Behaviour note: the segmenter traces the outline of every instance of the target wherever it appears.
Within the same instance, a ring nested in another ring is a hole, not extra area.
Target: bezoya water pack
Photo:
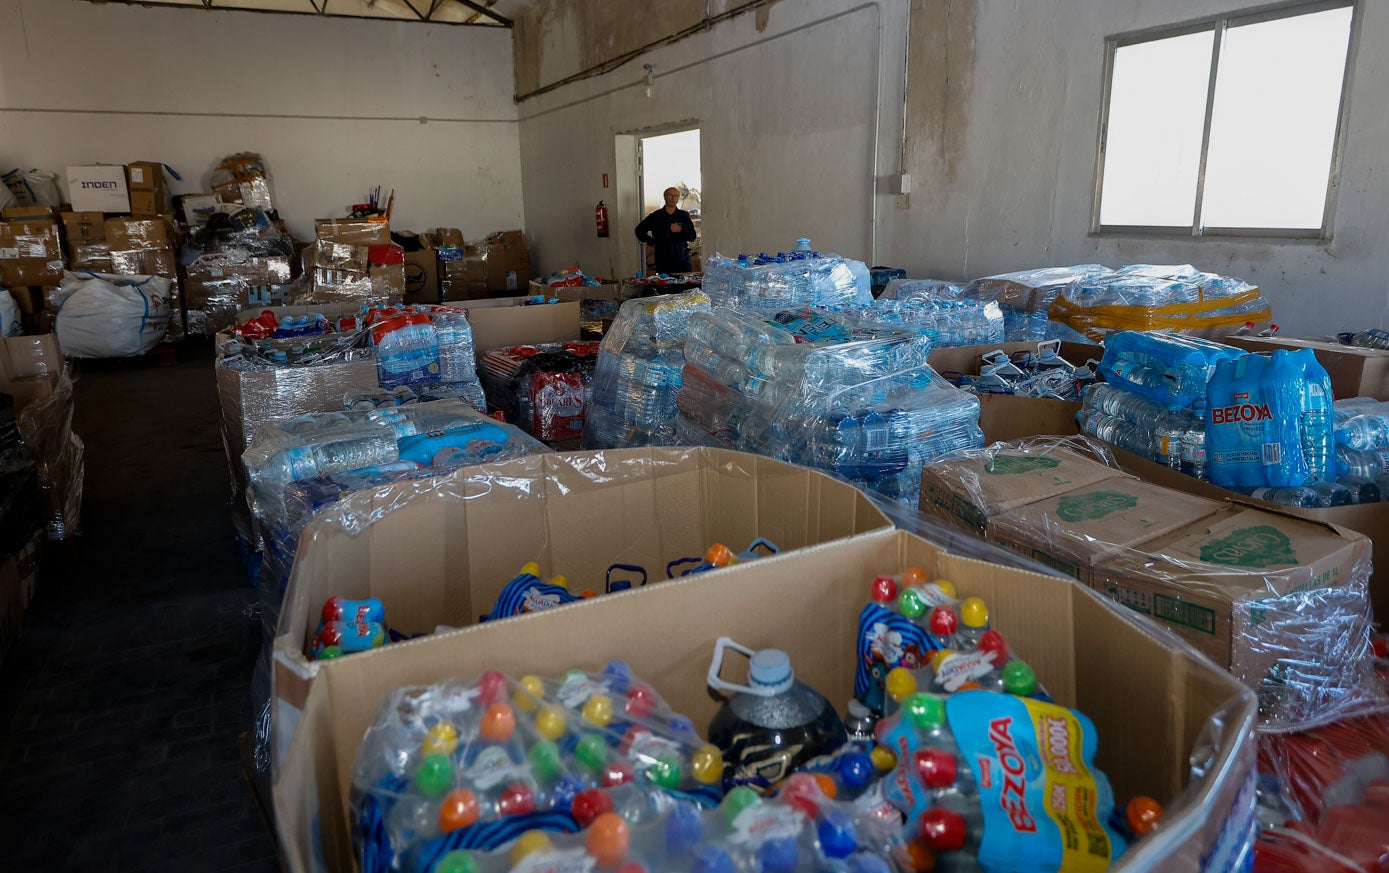
[[[1245,488],[1297,486],[1334,477],[1329,466],[1334,455],[1331,387],[1329,377],[1310,349],[1274,351],[1271,355],[1247,354],[1236,360],[1219,362],[1207,387],[1206,434],[1210,481],[1222,487]]]

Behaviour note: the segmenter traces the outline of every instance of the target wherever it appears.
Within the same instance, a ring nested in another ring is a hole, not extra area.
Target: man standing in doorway
[[[681,195],[676,187],[670,187],[663,192],[665,206],[649,214],[635,229],[636,236],[642,243],[654,245],[654,268],[656,272],[672,274],[692,271],[688,244],[696,240],[696,233],[690,214],[676,207]]]

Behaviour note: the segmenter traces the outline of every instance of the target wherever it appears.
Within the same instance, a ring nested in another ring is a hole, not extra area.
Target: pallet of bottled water
[[[1117,330],[1171,329],[1187,333],[1225,333],[1236,323],[1268,321],[1272,310],[1258,288],[1239,279],[1201,271],[1190,265],[1131,265],[1109,272],[1080,276],[1061,289],[1059,297],[1051,302],[1049,318],[1095,339]]]
[[[860,321],[849,313],[800,308],[772,312],[724,309],[691,315],[685,351],[686,364],[677,400],[676,437],[687,444],[719,446],[757,453],[821,469],[895,499],[915,502],[922,465],[949,452],[982,446],[978,399],[946,383],[927,363],[932,342],[922,333]]]
[[[906,298],[876,300],[869,304],[846,307],[841,311],[863,323],[912,331],[928,337],[936,348],[976,345],[1002,342],[1004,337],[1004,321],[1002,311],[996,302],[910,296]]]
[[[996,275],[977,279],[966,285],[960,294],[962,298],[983,302],[996,302],[1001,308],[1005,325],[1005,340],[1009,342],[1039,341],[1053,339],[1066,341],[1089,342],[1087,338],[1073,330],[1050,320],[1049,313],[1051,305],[1066,287],[1074,282],[1109,273],[1110,269],[1098,264],[1082,264],[1065,267],[1050,267]]]
[[[626,301],[600,345],[584,424],[583,445],[590,449],[675,445],[676,396],[680,388],[685,361],[684,346],[691,314],[710,311],[710,298],[698,289],[689,292]]]
[[[864,305],[872,302],[871,275],[865,263],[832,254],[824,254],[810,248],[809,240],[802,238],[791,252],[744,254],[732,259],[716,254],[705,267],[703,289],[715,306],[770,308],[805,305],[821,307]]]

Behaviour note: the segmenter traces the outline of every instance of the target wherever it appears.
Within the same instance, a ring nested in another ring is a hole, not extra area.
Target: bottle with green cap
[[[711,722],[708,740],[723,751],[725,786],[744,784],[761,788],[780,782],[804,762],[839,748],[848,738],[839,714],[822,694],[796,680],[788,654],[775,648],[754,651],[725,637],[718,639],[707,678],[709,688],[729,695]],[[750,658],[746,686],[720,679],[724,654],[729,648]]]

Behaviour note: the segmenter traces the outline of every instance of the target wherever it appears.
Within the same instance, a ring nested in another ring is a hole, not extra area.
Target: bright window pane
[[[1208,87],[1213,30],[1119,47],[1115,52],[1110,96],[1100,219],[1102,225],[1192,226]]]
[[[1348,7],[1228,28],[1219,66],[1203,203],[1203,223],[1210,227],[1321,228],[1353,11]]]

